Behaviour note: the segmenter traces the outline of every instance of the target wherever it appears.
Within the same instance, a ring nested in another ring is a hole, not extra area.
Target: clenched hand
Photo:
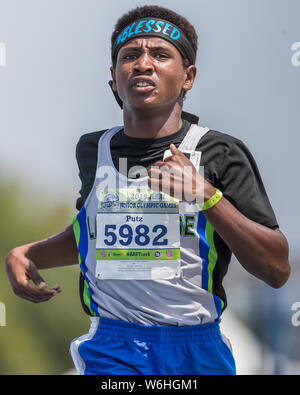
[[[152,190],[162,192],[182,201],[202,203],[203,201],[205,180],[196,169],[191,162],[181,151],[177,149],[175,145],[171,143],[170,148],[172,155],[164,160],[156,162],[148,171],[149,178],[148,185]]]

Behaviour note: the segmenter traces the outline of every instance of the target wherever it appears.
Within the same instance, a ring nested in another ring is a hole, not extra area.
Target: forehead
[[[125,44],[125,45],[120,48],[120,51],[132,48],[139,48],[144,49],[142,48],[152,49],[159,48],[168,50],[179,54],[177,55],[181,56],[180,53],[175,46],[168,41],[161,38],[155,37],[140,37],[131,40]]]

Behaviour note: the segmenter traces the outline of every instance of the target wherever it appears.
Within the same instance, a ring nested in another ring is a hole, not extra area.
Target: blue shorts
[[[104,318],[91,317],[92,324],[89,333],[72,341],[70,350],[75,366],[79,374],[92,375],[232,375],[236,374],[235,363],[231,350],[224,340],[218,322],[194,326],[185,327],[163,326],[147,326]]]

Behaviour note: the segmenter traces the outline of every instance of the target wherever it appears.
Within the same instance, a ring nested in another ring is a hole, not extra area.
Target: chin
[[[148,98],[144,97],[146,98],[141,98],[133,100],[128,101],[127,103],[128,103],[126,107],[129,109],[138,110],[145,110],[145,111],[149,110],[160,109],[160,110],[169,108],[173,108],[175,103],[176,103],[176,100],[160,101],[157,97],[155,98],[151,97]]]
[[[135,100],[131,102],[129,102],[127,107],[131,109],[140,110],[147,110],[161,107],[162,105],[162,103],[158,103],[152,100],[146,99],[142,100]]]

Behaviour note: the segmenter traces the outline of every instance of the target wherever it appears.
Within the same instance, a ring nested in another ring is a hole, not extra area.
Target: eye
[[[158,54],[154,54],[154,57],[158,59],[163,59],[168,58],[168,55],[163,53],[156,53]]]
[[[139,56],[136,54],[126,54],[128,55],[124,55],[123,58],[125,60],[133,60],[137,58]]]

